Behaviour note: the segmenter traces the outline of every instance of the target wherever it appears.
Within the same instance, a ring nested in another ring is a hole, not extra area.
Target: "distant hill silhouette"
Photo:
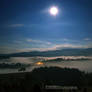
[[[40,56],[48,57],[61,56],[92,56],[92,48],[84,49],[68,48],[66,49],[59,50],[49,51],[42,51],[44,52],[39,51],[25,52],[18,53],[10,54],[0,54],[0,58],[2,59],[3,58],[16,57],[27,57]]]

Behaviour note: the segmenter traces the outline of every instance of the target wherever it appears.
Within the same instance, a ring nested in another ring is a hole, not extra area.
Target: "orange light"
[[[36,62],[36,65],[43,65],[45,63],[38,61],[40,62]]]

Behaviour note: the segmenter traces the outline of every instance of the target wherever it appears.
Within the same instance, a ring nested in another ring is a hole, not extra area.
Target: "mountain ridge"
[[[3,56],[10,57],[27,57],[40,56],[48,57],[57,56],[92,56],[92,48],[81,49],[79,48],[69,48],[65,49],[58,50],[48,51],[38,51],[24,52],[17,53],[7,54],[0,54],[0,57],[5,57]]]

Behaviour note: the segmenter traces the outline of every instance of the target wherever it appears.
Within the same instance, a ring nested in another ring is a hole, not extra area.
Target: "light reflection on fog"
[[[41,58],[37,57],[25,57],[27,58],[23,57],[13,57],[9,59],[0,60],[0,63],[6,62],[9,63],[20,63],[27,64],[31,64],[31,66],[27,68],[26,67],[26,71],[32,71],[34,68],[48,66],[55,66],[64,67],[73,68],[77,68],[83,71],[90,72],[92,72],[92,60],[86,60],[78,61],[80,60],[72,61],[68,61],[54,62],[45,62],[43,66],[38,66],[34,64],[38,61],[40,61],[44,60],[44,59],[40,57]],[[0,69],[0,73],[5,73],[18,72],[18,69]]]

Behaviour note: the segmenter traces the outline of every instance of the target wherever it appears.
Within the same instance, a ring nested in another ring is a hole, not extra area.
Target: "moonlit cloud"
[[[75,44],[77,45],[73,44],[56,44],[58,45],[54,45],[49,47],[40,47],[42,46],[38,47],[34,48],[36,47],[29,47],[29,48],[27,47],[23,48],[19,48],[7,47],[0,47],[0,53],[2,54],[15,53],[24,52],[37,51],[50,51],[61,50],[67,48],[78,48],[83,49],[92,48],[92,45],[81,45]]]
[[[84,48],[92,48],[92,42],[88,41],[91,39],[87,38],[80,40],[82,41],[76,40],[75,40],[67,38],[58,39],[48,40],[37,39],[29,38],[22,38],[24,39],[20,39],[14,40],[7,44],[7,45],[3,43],[3,44],[0,48],[0,53],[11,53],[22,52],[37,51],[48,51],[61,50],[67,48],[79,48],[83,49]]]
[[[25,40],[28,42],[29,42],[42,44],[46,44],[50,45],[51,43],[51,42],[39,40],[29,39]]]
[[[90,41],[92,39],[88,38],[83,39],[86,41]]]
[[[66,43],[73,43],[71,44],[76,43],[82,43],[80,39],[80,42],[79,40],[75,40],[67,38],[64,38],[60,39],[54,40],[59,43],[63,42],[63,44]]]
[[[37,43],[41,43],[43,42],[39,40],[27,39],[27,42],[32,42]]]

